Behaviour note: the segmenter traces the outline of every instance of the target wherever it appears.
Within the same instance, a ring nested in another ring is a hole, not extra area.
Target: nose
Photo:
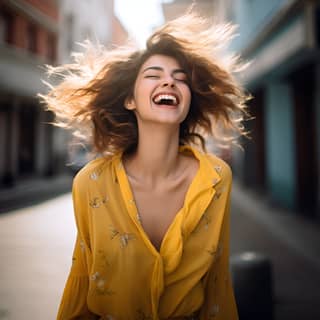
[[[162,87],[167,87],[174,88],[175,86],[175,82],[173,78],[171,77],[167,77],[163,80]]]

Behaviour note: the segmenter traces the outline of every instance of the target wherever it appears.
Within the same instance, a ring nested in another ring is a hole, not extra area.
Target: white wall
[[[64,63],[70,61],[70,51],[80,51],[81,47],[76,44],[76,42],[82,42],[86,39],[90,39],[95,43],[97,39],[101,44],[106,45],[111,41],[113,7],[113,0],[63,0],[60,4],[60,18],[59,31],[60,35],[59,44],[59,62]]]

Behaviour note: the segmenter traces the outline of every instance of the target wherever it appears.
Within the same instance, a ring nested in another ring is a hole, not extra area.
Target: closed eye
[[[185,72],[183,71],[177,70],[179,71],[174,72],[173,76],[176,81],[179,81],[187,83],[187,77]]]
[[[177,81],[184,82],[184,83],[188,83],[188,81],[186,77],[175,77],[174,79]]]
[[[157,79],[160,77],[157,75],[146,75],[145,78],[152,78],[150,79],[154,78],[152,79]]]
[[[184,76],[176,76],[175,75],[174,80],[181,82],[187,83],[188,82],[186,77]],[[157,75],[147,75],[143,78],[150,79],[158,79],[161,77]]]

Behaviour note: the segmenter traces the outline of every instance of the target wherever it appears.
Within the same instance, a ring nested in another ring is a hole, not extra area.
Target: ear
[[[128,99],[130,98],[126,99],[125,104],[125,108],[128,110],[135,110],[136,108],[135,102],[134,102],[133,98]]]

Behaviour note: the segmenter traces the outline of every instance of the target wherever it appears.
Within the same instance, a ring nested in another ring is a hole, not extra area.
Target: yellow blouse
[[[232,176],[230,169],[224,161],[212,155],[206,154],[188,146],[180,147],[180,152],[191,153],[199,160],[199,169],[188,190],[183,207],[176,215],[165,235],[159,251],[155,249],[142,227],[133,196],[121,159],[121,154],[108,159],[104,158],[93,160],[80,171],[74,179],[73,196],[75,215],[78,233],[74,251],[72,267],[64,291],[57,319],[152,320],[166,319],[184,316],[188,319],[213,319],[234,320],[238,318],[229,272],[229,220],[230,196]]]

